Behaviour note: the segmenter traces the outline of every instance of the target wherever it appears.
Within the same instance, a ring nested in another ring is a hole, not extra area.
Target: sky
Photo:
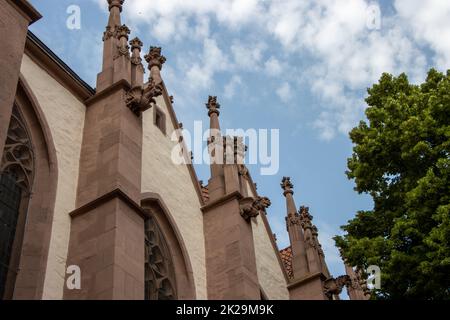
[[[353,217],[358,210],[371,210],[371,197],[354,192],[354,182],[348,180],[345,173],[347,160],[352,154],[352,144],[347,133],[364,118],[365,102],[368,87],[377,82],[383,72],[398,74],[405,72],[413,83],[423,82],[428,69],[432,67],[444,72],[450,65],[450,0],[395,0],[389,1],[337,0],[125,0],[122,20],[132,31],[130,39],[137,35],[144,43],[144,52],[151,46],[161,46],[167,61],[163,67],[162,76],[170,93],[175,99],[174,107],[179,121],[190,131],[194,126],[194,121],[203,121],[203,127],[210,125],[205,106],[209,95],[217,96],[221,107],[221,128],[244,129],[279,129],[279,171],[273,175],[260,175],[260,165],[248,165],[260,194],[271,199],[268,217],[281,249],[288,245],[284,216],[286,211],[280,183],[283,176],[291,176],[294,187],[296,204],[310,207],[331,273],[335,276],[344,275],[344,267],[331,237],[342,233],[339,227]],[[102,37],[107,21],[107,0],[30,0],[45,17],[32,26],[31,30],[82,78],[92,86],[101,67]],[[80,29],[67,28],[67,21],[73,12],[73,4],[80,9]],[[209,177],[208,165],[196,165],[197,174],[205,183]]]

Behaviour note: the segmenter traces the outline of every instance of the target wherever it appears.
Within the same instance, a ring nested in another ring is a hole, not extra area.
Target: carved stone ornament
[[[108,26],[107,25],[106,30],[103,35],[103,41],[105,41],[111,38],[112,37],[116,37],[117,33],[117,27],[115,28],[110,27],[112,26]]]
[[[113,7],[118,7],[120,11],[122,11],[122,7],[125,0],[108,0],[109,8],[109,10],[110,12]]]
[[[140,86],[136,86],[128,91],[126,94],[126,104],[129,109],[138,116],[141,114],[141,110],[144,108],[145,104],[143,100],[143,88]]]
[[[346,286],[350,284],[350,277],[346,275],[345,275],[334,278],[330,278],[324,281],[324,292],[326,296],[331,300],[334,296],[338,296],[342,291],[342,289]]]
[[[285,218],[286,222],[286,228],[289,232],[289,227],[292,226],[297,225],[301,225],[300,219],[298,213],[289,213],[287,217]]]
[[[283,177],[281,184],[280,184],[282,189],[284,190],[284,195],[286,196],[288,193],[293,194],[293,190],[292,190],[294,186],[293,185],[291,182],[290,177]]]
[[[130,34],[130,30],[126,25],[122,25],[117,28],[116,36],[119,41],[119,43],[117,46],[117,50],[116,54],[114,58],[115,59],[121,56],[125,56],[125,57],[129,58],[129,52],[130,48],[127,43],[128,39],[128,35]]]
[[[34,155],[30,138],[29,137],[27,129],[17,108],[14,106],[7,135],[2,159],[0,167],[0,172],[2,173],[7,172],[13,174],[16,178],[17,183],[23,190],[28,191],[31,189],[32,185],[34,170]]]
[[[161,54],[161,47],[155,47],[151,46],[150,49],[149,53],[145,56],[145,60],[146,60],[148,64],[148,68],[150,69],[155,66],[157,66],[160,70],[162,69],[162,65],[166,62],[166,58]]]
[[[257,198],[249,197],[242,199],[240,203],[240,213],[243,218],[247,221],[250,221],[250,219],[258,216],[261,212],[265,212],[265,209],[269,207],[271,205],[271,201],[266,197],[260,197],[258,196]]]
[[[208,116],[210,116],[214,113],[218,115],[220,114],[219,108],[220,110],[220,105],[217,101],[217,97],[215,96],[209,96],[208,101],[206,104],[206,106],[208,110]]]
[[[143,112],[151,108],[152,104],[156,103],[155,98],[162,95],[163,90],[162,85],[157,85],[152,81],[144,88],[141,86],[137,86],[129,90],[126,94],[126,104],[129,109],[138,116]]]
[[[240,174],[243,178],[247,179],[249,178],[248,174],[249,174],[248,168],[243,164],[239,164],[241,165],[238,165],[238,170],[239,176]]]
[[[131,47],[132,54],[131,59],[131,63],[137,66],[142,66],[142,59],[140,55],[140,53],[142,49],[143,44],[142,41],[138,38],[136,37],[130,41],[129,44]]]
[[[136,57],[132,56],[134,57],[131,57],[131,63],[134,65],[143,67],[142,62],[142,58],[138,56]],[[145,74],[145,71],[146,70],[142,69],[144,72]]]
[[[311,228],[304,228],[304,236],[305,244],[307,248],[312,248],[317,249],[317,243],[315,237],[313,236]],[[303,223],[302,221],[302,225],[303,227]]]
[[[129,44],[130,44],[132,50],[136,49],[140,49],[138,50],[141,51],[143,44],[143,42],[137,37],[136,37],[131,40],[130,40]]]
[[[114,59],[117,59],[119,57],[124,56],[129,59],[129,48],[128,46],[124,46],[118,45],[117,47],[117,51],[115,57],[114,55]]]
[[[131,32],[129,28],[124,24],[124,25],[118,27],[117,30],[117,37],[118,39],[123,38],[127,38],[128,41],[128,36],[130,33]]]
[[[300,219],[303,229],[311,229],[311,232],[314,234],[317,230],[314,225],[312,223],[313,217],[309,212],[309,207],[301,206],[299,210],[299,215]],[[315,228],[315,232],[314,229],[314,227]]]

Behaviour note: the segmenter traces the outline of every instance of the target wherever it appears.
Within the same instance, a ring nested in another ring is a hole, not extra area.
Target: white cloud
[[[272,56],[265,62],[264,66],[265,66],[266,73],[272,76],[277,76],[281,75],[283,71],[283,67],[281,63],[276,57]]]
[[[240,41],[235,41],[235,43],[231,46],[230,50],[233,55],[235,65],[241,70],[245,70],[256,71],[259,69],[265,47],[264,43],[260,43],[249,45],[245,45]]]
[[[183,52],[183,57],[197,57],[194,64],[180,63],[180,81],[188,80],[189,89],[205,89],[213,83],[218,72],[228,72],[232,76],[243,70],[279,78],[290,83],[284,83],[275,91],[285,103],[294,98],[297,87],[309,88],[319,105],[318,115],[312,124],[323,139],[331,139],[338,133],[346,134],[363,114],[364,107],[363,96],[367,87],[378,80],[382,72],[400,73],[405,71],[413,82],[422,81],[431,62],[441,69],[450,68],[450,34],[450,0],[393,0],[395,12],[391,13],[381,11],[381,28],[375,31],[367,27],[369,5],[376,3],[370,0],[318,0],[314,1],[282,0],[229,0],[127,0],[124,9],[125,19],[140,27],[145,26],[155,38],[163,43],[191,41],[204,44]],[[298,67],[306,58],[308,62],[298,75]],[[222,36],[229,40],[228,46],[222,46]],[[95,0],[105,7],[106,0]],[[233,91],[230,83],[228,94]]]
[[[290,102],[293,96],[291,85],[287,82],[283,82],[280,87],[276,90],[276,93],[282,102],[286,103]]]
[[[436,54],[433,60],[437,66],[443,69],[450,68],[450,41],[447,40],[450,39],[450,1],[442,0],[429,0],[425,1],[415,0],[395,0],[395,7],[402,24],[404,24],[415,40],[429,46]]]
[[[308,86],[313,94],[320,99],[322,112],[313,124],[322,139],[331,140],[338,132],[346,134],[362,115],[364,104],[362,98],[366,87],[377,81],[382,72],[399,73],[405,71],[416,81],[423,78],[426,68],[426,54],[420,50],[406,31],[403,25],[399,24],[396,17],[383,17],[383,29],[370,31],[367,27],[367,13],[369,2],[364,0],[333,1],[325,0],[300,3],[294,0],[286,0],[282,9],[273,1],[270,7],[269,31],[292,56],[310,55],[313,61],[308,69],[303,72],[309,76],[303,76],[301,85]]]
[[[154,0],[150,1],[146,0],[127,0],[124,10],[126,18],[130,19],[139,23],[148,24],[153,35],[160,41],[168,41],[173,38],[179,39],[183,36],[190,37],[200,29],[206,30],[205,17],[211,17],[221,24],[225,25],[230,29],[234,30],[238,29],[243,25],[253,23],[258,17],[262,15],[262,1],[258,0],[233,0],[229,1],[213,0]],[[99,3],[103,7],[105,7],[106,0],[93,0]],[[186,22],[190,20],[194,20],[194,27]],[[200,34],[205,35],[202,31]]]
[[[313,126],[317,129],[319,133],[319,137],[323,140],[328,141],[332,139],[335,135],[335,129],[329,112],[322,112],[319,117],[319,118],[314,121]]]
[[[195,63],[187,65],[188,69],[186,75],[187,81],[184,83],[192,89],[205,89],[212,85],[214,75],[216,72],[225,70],[228,63],[228,59],[226,56],[218,46],[216,41],[212,39],[205,39],[203,43],[203,53],[198,60],[202,63]]]
[[[231,99],[235,96],[236,92],[236,91],[242,84],[242,82],[241,77],[237,76],[238,75],[233,75],[229,82],[225,85],[224,91],[224,95],[226,99]]]

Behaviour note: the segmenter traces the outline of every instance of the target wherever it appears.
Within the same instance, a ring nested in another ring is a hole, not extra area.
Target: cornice
[[[43,17],[42,16],[27,0],[7,0],[10,4],[14,6],[17,10],[24,18],[28,20],[30,25]]]
[[[140,216],[145,219],[148,217],[148,213],[138,204],[134,201],[125,193],[120,189],[118,188],[111,191],[80,207],[69,213],[72,218],[82,215],[91,211],[101,206],[111,200],[115,198],[119,198],[121,200],[125,203]]]
[[[214,201],[210,201],[205,205],[201,208],[201,209],[204,214],[212,209],[213,209],[225,203],[236,199],[239,200],[243,198],[242,194],[238,191],[234,191],[234,192],[229,193]]]
[[[131,89],[131,85],[130,84],[127,80],[123,79],[121,79],[103,90],[88,98],[85,102],[86,106],[88,107],[104,97],[108,96],[112,93],[118,90],[123,90],[127,91]]]

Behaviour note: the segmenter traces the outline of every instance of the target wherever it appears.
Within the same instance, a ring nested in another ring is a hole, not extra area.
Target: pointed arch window
[[[6,140],[2,158],[0,164],[0,299],[4,298],[8,290],[14,282],[17,274],[17,264],[11,261],[16,247],[21,240],[17,235],[17,229],[19,221],[24,221],[24,216],[26,213],[33,179],[34,165],[34,155],[31,140],[22,117],[16,105],[14,105]]]
[[[167,242],[157,223],[153,217],[149,217],[145,224],[145,300],[173,300],[177,299],[174,266]]]

